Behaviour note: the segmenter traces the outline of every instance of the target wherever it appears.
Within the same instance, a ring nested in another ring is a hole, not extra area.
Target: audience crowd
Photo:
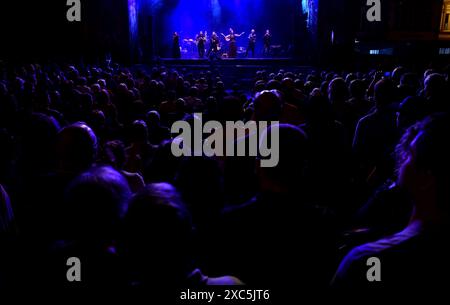
[[[412,287],[448,287],[448,234],[450,199],[450,129],[449,70],[410,71],[400,66],[388,74],[376,70],[367,72],[291,71],[257,71],[252,88],[242,88],[238,74],[232,84],[218,71],[179,71],[161,66],[139,70],[116,65],[102,66],[44,65],[1,66],[0,92],[0,289],[26,285],[144,287],[196,287],[204,285],[251,285],[257,287],[289,286],[338,289],[405,286]],[[169,130],[175,121],[184,120],[192,124],[197,118],[195,113],[203,113],[203,121],[279,121],[274,127],[280,132],[280,163],[274,168],[260,167],[258,157],[174,157],[170,149],[174,136]],[[67,260],[70,256],[79,258],[82,265],[82,281],[74,284],[66,280]],[[382,282],[367,281],[367,259],[378,257],[382,264]]]

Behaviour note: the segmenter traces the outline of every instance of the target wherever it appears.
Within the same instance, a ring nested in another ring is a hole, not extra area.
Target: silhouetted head
[[[382,79],[376,83],[374,90],[374,93],[375,101],[378,107],[383,106],[389,105],[393,102],[394,94],[394,87],[392,81],[387,79]]]
[[[255,84],[254,88],[254,92],[260,92],[264,90],[265,90],[266,86],[266,84],[264,80],[258,80]]]
[[[273,129],[277,129],[279,133],[279,163],[274,167],[262,167],[258,166],[258,173],[261,191],[264,192],[290,192],[298,190],[304,177],[304,173],[306,165],[307,151],[307,138],[305,133],[299,128],[295,126],[286,124],[279,124],[275,125],[271,125],[262,135],[262,141],[267,138]]]
[[[222,174],[217,160],[205,157],[198,157],[194,158],[186,157],[181,161],[176,178],[176,187],[180,192],[183,199],[192,214],[194,222],[197,225],[211,222],[219,215],[222,208],[223,189],[222,188],[223,183],[222,178]]]
[[[450,119],[448,114],[436,114],[420,122],[408,129],[397,148],[397,161],[399,166],[398,177],[398,184],[410,194],[415,204],[416,212],[421,217],[426,217],[425,221],[435,221],[444,220],[448,225],[450,206],[450,147],[448,144],[448,136],[450,133]]]
[[[97,151],[97,138],[93,130],[89,126],[82,122],[78,122],[62,129],[57,136],[57,146],[56,146],[58,165],[58,170],[62,172],[70,173],[74,174],[79,173],[88,169],[92,166],[95,160]]]
[[[174,284],[185,281],[192,270],[190,252],[192,227],[189,215],[174,187],[169,184],[161,183],[159,184],[151,184],[132,197],[124,223],[124,238],[123,243],[126,258],[137,278],[142,283]]]
[[[21,141],[22,146],[21,148],[23,161],[27,171],[42,170],[47,171],[54,170],[55,162],[55,146],[60,130],[60,126],[54,118],[40,113],[34,113],[26,120],[23,126],[23,131]]]
[[[425,93],[425,97],[428,98],[436,96],[441,96],[445,90],[446,87],[445,78],[442,74],[434,73],[429,75],[425,78],[424,85]]]
[[[146,121],[148,126],[159,126],[160,124],[160,120],[161,120],[159,112],[155,110],[151,110],[153,111],[149,111],[146,115]]]
[[[405,73],[401,76],[400,83],[400,87],[406,87],[410,88],[416,93],[417,90],[419,89],[420,85],[419,79],[417,75],[413,73]]]
[[[256,121],[275,121],[279,120],[281,114],[282,108],[282,103],[281,96],[279,92],[275,90],[270,91],[266,90],[259,93],[257,93],[254,102],[254,110],[253,119]]]
[[[121,221],[127,211],[128,201],[131,194],[128,184],[124,177],[118,172],[110,167],[93,168],[77,177],[68,187],[65,196],[65,216],[65,220],[64,224],[66,237],[70,238],[86,240],[112,240],[118,237],[118,232]]]
[[[327,98],[319,94],[315,95],[311,95],[308,100],[305,106],[305,111],[306,121],[309,123],[320,123],[325,122],[333,118],[332,109],[330,102]]]
[[[148,128],[146,123],[142,120],[137,120],[132,123],[132,124],[130,128],[130,138],[132,142],[139,143],[144,143],[148,141]]]
[[[363,81],[358,79],[357,79],[350,82],[350,88],[349,86],[351,96],[354,98],[359,99],[364,99],[364,98],[366,94],[366,87]]]
[[[184,99],[180,98],[175,101],[175,108],[177,113],[184,113],[186,108],[186,103]]]
[[[281,81],[280,81],[276,79],[271,79],[266,85],[266,89],[269,90],[280,90],[282,89],[282,85]]]
[[[394,69],[392,73],[392,77],[391,78],[395,86],[399,85],[400,81],[402,77],[407,71],[404,67],[398,67]]]
[[[431,104],[432,110],[436,112],[445,111],[449,112],[450,108],[450,104],[448,100],[447,91],[448,90],[446,81],[445,76],[435,73],[426,77],[424,84],[424,88],[425,98],[427,98]]]
[[[335,78],[329,83],[328,90],[328,96],[331,103],[341,103],[347,100],[349,94],[347,85],[344,79],[340,78]]]
[[[413,96],[415,97],[409,97],[405,98],[398,108],[397,113],[397,125],[401,130],[405,130],[419,121],[423,119],[427,116],[428,112],[426,100],[421,97]]]

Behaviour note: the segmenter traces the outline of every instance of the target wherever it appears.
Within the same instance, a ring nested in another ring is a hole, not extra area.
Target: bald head
[[[67,172],[79,173],[90,168],[94,162],[97,150],[97,139],[95,133],[89,126],[82,122],[78,122],[65,128],[58,133],[57,140],[57,155],[59,162],[60,170]]]
[[[277,90],[266,91],[268,90],[260,92],[262,93],[257,94],[254,103],[254,114],[253,119],[256,121],[275,121],[279,120],[281,112],[282,106],[281,95]]]

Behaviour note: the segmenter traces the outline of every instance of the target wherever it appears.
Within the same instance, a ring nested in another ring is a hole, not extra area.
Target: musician
[[[220,47],[220,41],[218,36],[216,32],[212,32],[210,39],[210,47],[207,54],[207,57],[212,58],[216,58],[220,57],[218,55]]]
[[[248,37],[248,46],[246,52],[245,57],[248,57],[249,52],[251,51],[252,53],[252,57],[254,57],[255,53],[256,37],[256,33],[254,29],[252,29],[251,32]]]
[[[199,58],[204,58],[205,52],[205,47],[206,37],[202,30],[196,37],[197,46],[198,50]]]
[[[270,49],[272,34],[271,36],[270,30],[266,30],[266,32],[264,36],[264,50],[263,54],[266,56],[268,56],[270,53]]]
[[[174,32],[173,35],[173,41],[172,54],[173,58],[181,58],[180,45],[179,38],[180,40],[179,34],[176,32]]]
[[[229,44],[229,48],[228,57],[231,58],[235,58],[237,57],[237,53],[236,38],[241,36],[245,34],[245,32],[243,32],[240,34],[236,34],[232,28],[229,29],[229,33],[228,35],[224,35],[222,32],[221,34]]]

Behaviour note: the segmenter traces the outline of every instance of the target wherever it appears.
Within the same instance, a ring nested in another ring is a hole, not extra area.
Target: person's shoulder
[[[212,278],[208,278],[207,283],[208,286],[237,286],[244,285],[244,283],[240,280],[237,278],[233,276],[222,276],[220,277]]]
[[[227,218],[234,217],[238,215],[243,214],[254,209],[257,204],[258,199],[256,198],[258,197],[253,197],[253,198],[246,202],[241,204],[227,207],[223,209],[222,213],[225,218]]]
[[[128,179],[133,180],[131,181],[139,182],[144,181],[142,176],[138,173],[134,172],[130,172],[123,170],[122,169],[121,174],[124,176]]]
[[[376,241],[367,243],[357,247],[352,250],[347,256],[351,260],[359,260],[375,256],[379,257],[385,255],[389,253],[397,250],[412,241],[415,237],[419,235],[419,229],[413,225],[408,227],[404,230],[393,235],[380,239]]]
[[[244,283],[239,279],[233,276],[229,276],[211,277],[204,275],[200,269],[195,269],[188,277],[187,282],[192,285],[197,287],[200,286],[231,286],[244,285]]]
[[[375,124],[379,121],[379,112],[376,110],[374,110],[365,115],[359,119],[357,125],[357,129],[364,129],[369,128]]]
[[[379,113],[377,110],[374,110],[370,112],[362,117],[359,121],[359,123],[368,123],[374,120],[375,120]]]

